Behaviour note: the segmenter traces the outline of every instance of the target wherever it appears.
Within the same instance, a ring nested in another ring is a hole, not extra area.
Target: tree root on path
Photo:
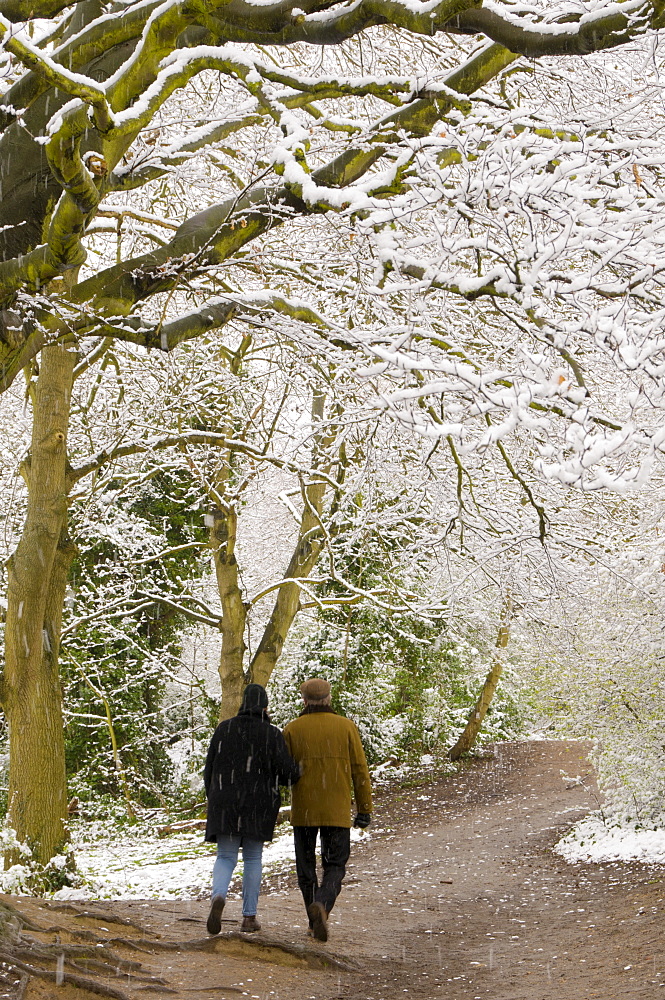
[[[135,939],[115,937],[108,940],[104,943],[125,947],[146,953],[165,952],[217,951],[229,945],[235,950],[238,946],[251,957],[256,957],[281,964],[279,955],[293,957],[313,969],[335,968],[341,971],[355,971],[358,964],[347,958],[340,958],[309,945],[296,944],[264,934],[250,936],[234,929],[215,936],[181,941],[167,940],[155,940],[148,938]]]
[[[15,1000],[21,1000],[33,978],[73,987],[114,1000],[130,1000],[128,992],[108,982],[109,978],[123,976],[133,989],[141,989],[137,984],[146,984],[163,993],[170,992],[167,981],[153,974],[139,961],[124,958],[110,947],[111,941],[102,939],[87,929],[70,928],[65,925],[45,928],[24,915],[10,904],[3,901],[0,905],[0,985],[12,988]],[[55,936],[55,941],[46,942],[25,932],[26,928],[39,935],[50,934]],[[153,948],[140,949],[151,953],[159,942],[146,940]],[[74,937],[74,941],[60,941],[61,936]],[[107,922],[128,923],[124,920],[112,918]],[[120,939],[120,943],[132,946],[131,940]],[[79,911],[72,906],[71,911],[78,915]],[[108,915],[99,918],[106,920]]]
[[[26,973],[20,973],[13,963],[8,963],[0,960],[0,989],[3,991],[1,996],[11,997],[15,1000],[22,1000],[30,978]]]
[[[295,958],[314,969],[335,968],[344,971],[354,971],[357,967],[356,963],[348,959],[339,958],[323,950],[316,949],[310,945],[295,944],[266,934],[248,936],[240,931],[234,930],[212,937],[182,942],[177,946],[180,950],[193,951],[215,951],[220,943],[230,943],[235,949],[239,943],[242,949],[248,952],[250,957],[263,957],[267,960],[280,963],[279,953]],[[252,951],[258,953],[251,956]],[[160,947],[166,942],[160,942]]]
[[[158,993],[161,995],[178,995],[183,991],[170,988],[170,987],[154,985],[145,985],[143,986],[136,987],[136,991],[149,991]]]
[[[23,973],[19,982],[15,998],[15,1000],[23,1000],[30,978],[27,973]]]
[[[51,903],[48,909],[63,912],[69,912],[73,914],[76,919],[89,919],[121,926],[132,927],[138,930],[143,934],[153,933],[145,927],[131,919],[119,916],[100,909],[82,909],[70,903]],[[157,937],[162,936],[155,932]]]
[[[95,944],[61,943],[45,943],[22,935],[14,948],[14,952],[25,957],[38,957],[53,958],[62,955],[76,959],[85,959],[89,956],[90,961],[94,962],[108,972],[109,968],[132,972],[139,972],[144,970],[142,963],[123,958],[112,951],[107,946],[107,942],[100,942],[98,937]],[[104,960],[99,961],[102,955]]]
[[[111,944],[118,945],[146,954],[153,954],[157,950],[165,950],[170,951],[174,950],[175,944],[147,938],[135,939],[119,937],[114,937],[106,940],[105,944]]]
[[[29,918],[9,904],[0,903],[0,986],[8,987],[6,995],[20,1000],[26,993],[32,980],[38,979],[116,1000],[128,1000],[140,991],[165,996],[176,996],[190,991],[189,987],[174,988],[175,984],[151,972],[151,967],[179,954],[197,952],[243,962],[255,960],[293,968],[355,972],[358,964],[309,943],[301,944],[263,933],[250,936],[236,929],[224,931],[216,936],[185,940],[165,939],[136,923],[101,910],[81,909],[69,903],[62,906],[42,905],[38,914],[31,909]],[[140,931],[138,936],[104,936],[91,927],[74,926],[82,917],[104,926],[104,931],[119,925]],[[40,927],[39,917],[57,908],[72,915],[59,926]],[[245,991],[238,987],[212,984],[204,990],[220,998]],[[128,952],[143,953],[133,959],[121,957]]]
[[[129,994],[115,987],[108,986],[100,982],[67,972],[61,974],[26,963],[21,961],[8,952],[0,951],[0,961],[6,962],[10,966],[32,977],[43,979],[61,985],[68,984],[95,994],[117,1000],[130,1000]]]
[[[134,982],[139,982],[165,985],[168,981],[152,975],[143,975],[137,970],[145,970],[140,963],[125,963],[120,959],[116,961],[110,960],[100,960],[96,955],[89,958],[81,956],[86,964],[68,957],[65,968],[86,974],[97,973],[105,977],[118,976],[123,973]],[[15,949],[12,954],[23,959],[37,959],[41,957],[57,961],[60,957],[69,954],[59,945],[53,945],[48,952],[35,949]],[[98,953],[103,951],[99,948]]]

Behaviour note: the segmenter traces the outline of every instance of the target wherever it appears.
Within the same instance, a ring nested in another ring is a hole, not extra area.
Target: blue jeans
[[[217,856],[213,867],[212,884],[212,897],[220,895],[225,899],[238,856],[239,850],[242,846],[243,866],[242,890],[243,894],[242,916],[256,916],[262,871],[262,860],[263,842],[245,837],[217,835]]]

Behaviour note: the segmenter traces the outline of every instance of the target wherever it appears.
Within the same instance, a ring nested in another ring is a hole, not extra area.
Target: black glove
[[[363,829],[370,825],[371,821],[371,815],[366,813],[358,813],[355,817],[353,825],[355,827]]]

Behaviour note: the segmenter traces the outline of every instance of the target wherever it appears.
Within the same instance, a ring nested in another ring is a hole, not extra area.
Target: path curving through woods
[[[324,946],[305,937],[306,916],[297,890],[291,886],[261,897],[262,933],[244,937],[237,932],[240,902],[228,902],[221,936],[212,940],[205,935],[206,902],[140,902],[59,903],[4,897],[28,922],[14,948],[23,1000],[85,1000],[103,994],[131,1000],[152,996],[182,1000],[222,1000],[244,996],[262,1000],[522,1000],[640,1000],[665,995],[665,869],[625,863],[568,865],[551,850],[561,834],[598,802],[584,743],[541,741],[497,745],[491,756],[468,764],[457,774],[386,798],[377,813],[375,834],[355,848],[343,893],[330,919],[331,938]],[[62,951],[60,985],[55,986],[59,945]]]

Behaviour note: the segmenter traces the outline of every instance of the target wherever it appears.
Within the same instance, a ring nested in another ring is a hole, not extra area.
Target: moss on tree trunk
[[[26,519],[21,538],[7,568],[9,577],[5,667],[3,682],[3,707],[8,720],[10,752],[9,779],[9,820],[20,841],[29,844],[35,860],[43,864],[61,850],[66,838],[67,799],[61,689],[58,666],[62,608],[68,572],[75,551],[67,536],[67,435],[75,353],[62,344],[44,349],[34,397],[34,415],[31,449],[24,471],[29,493]],[[6,857],[6,863],[14,862],[15,856]]]

